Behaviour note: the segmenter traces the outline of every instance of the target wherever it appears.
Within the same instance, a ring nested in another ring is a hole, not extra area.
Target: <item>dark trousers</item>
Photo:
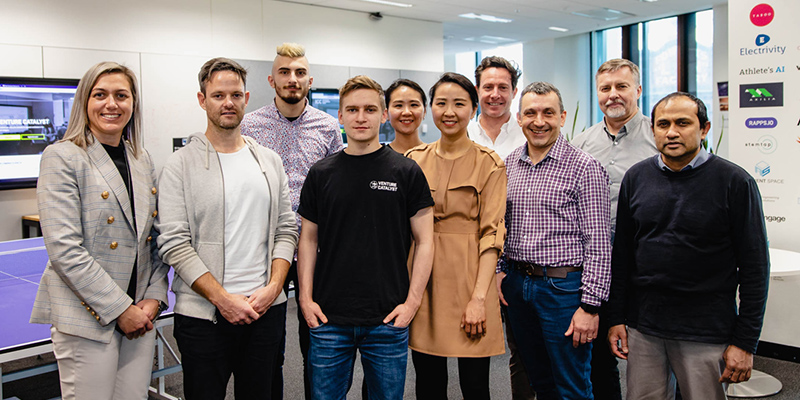
[[[508,321],[507,306],[501,304],[502,317],[505,322],[505,332],[510,354],[509,364],[511,385],[512,400],[535,400],[536,396],[531,386],[523,363],[517,348],[516,340],[513,334],[510,323]]]
[[[444,400],[448,399],[447,389],[448,383],[447,358],[425,354],[412,350],[412,359],[416,373],[416,400]],[[462,394],[464,400],[485,400],[490,399],[489,384],[490,357],[480,358],[458,358],[459,381]]]
[[[607,341],[607,337],[609,329],[608,320],[605,316],[601,308],[597,343],[592,346],[591,373],[591,379],[594,398],[598,400],[622,400],[620,379],[617,359],[611,352]]]
[[[256,321],[248,325],[232,325],[217,311],[216,322],[175,314],[174,334],[181,354],[184,379],[184,393],[187,400],[209,399],[220,400],[225,398],[227,385],[231,375],[235,376],[234,385],[235,397],[243,399],[272,399],[272,379],[263,379],[272,376],[280,356],[281,345],[285,337],[286,302],[272,307]]]
[[[310,383],[307,362],[308,354],[310,343],[309,329],[298,302],[297,307],[298,331],[299,344],[303,360],[304,398],[311,399]],[[280,353],[280,361],[273,374],[273,399],[281,399],[283,394],[283,369],[285,349],[285,334],[281,344]],[[284,291],[288,296],[290,282],[294,282],[295,301],[297,301],[297,297],[299,290],[296,261],[293,261],[285,279],[284,287]]]

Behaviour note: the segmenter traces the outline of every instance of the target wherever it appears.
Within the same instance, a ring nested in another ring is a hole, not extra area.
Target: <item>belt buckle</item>
[[[529,277],[535,275],[535,270],[533,266],[533,265],[526,263],[525,266],[525,272]]]

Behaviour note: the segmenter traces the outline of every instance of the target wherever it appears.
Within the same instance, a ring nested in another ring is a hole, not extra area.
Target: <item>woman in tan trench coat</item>
[[[505,352],[498,296],[494,278],[497,260],[503,245],[505,233],[504,220],[506,193],[506,172],[502,159],[492,150],[474,143],[467,137],[467,125],[477,110],[478,96],[473,84],[463,75],[446,72],[430,90],[431,108],[435,124],[441,130],[441,139],[431,144],[419,146],[409,151],[407,156],[417,161],[425,173],[435,202],[434,211],[435,254],[432,274],[419,310],[411,325],[410,345],[417,378],[416,395],[418,399],[447,399],[447,357],[458,357],[460,387],[465,400],[489,398],[489,358]]]

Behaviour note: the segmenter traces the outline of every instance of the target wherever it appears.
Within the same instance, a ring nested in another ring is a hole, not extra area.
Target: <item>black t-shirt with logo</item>
[[[318,252],[314,278],[313,298],[319,305],[331,323],[343,325],[378,325],[399,304],[405,302],[409,287],[408,256],[412,239],[410,220],[419,210],[434,205],[427,181],[420,167],[413,161],[384,146],[367,155],[353,156],[341,151],[316,163],[310,170],[302,188],[298,213],[308,220],[318,225]]]

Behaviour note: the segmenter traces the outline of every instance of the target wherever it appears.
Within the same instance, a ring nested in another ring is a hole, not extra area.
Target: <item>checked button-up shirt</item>
[[[611,277],[610,266],[611,259],[609,177],[600,163],[589,155],[569,144],[563,136],[559,136],[543,160],[534,165],[529,157],[527,144],[515,149],[507,159],[507,200],[506,223],[508,232],[503,256],[500,261],[500,267],[506,269],[508,260],[551,267],[582,266],[582,303],[598,306],[608,298]]]
[[[241,124],[242,134],[253,138],[260,144],[276,152],[282,160],[288,179],[292,209],[295,213],[299,205],[300,193],[310,167],[318,161],[343,149],[343,142],[338,122],[334,117],[307,104],[305,109],[297,119],[290,121],[281,114],[274,102],[253,112],[246,114]],[[300,218],[298,214],[298,228],[300,225]]]

